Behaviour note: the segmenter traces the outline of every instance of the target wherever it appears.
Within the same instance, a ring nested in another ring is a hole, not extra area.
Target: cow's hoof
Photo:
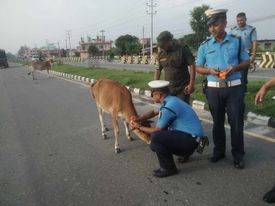
[[[117,154],[121,152],[120,148],[115,148],[115,153]]]
[[[102,138],[105,139],[107,139],[107,135],[106,134],[102,134]]]
[[[129,141],[133,141],[135,139],[130,136],[129,136],[127,137]]]

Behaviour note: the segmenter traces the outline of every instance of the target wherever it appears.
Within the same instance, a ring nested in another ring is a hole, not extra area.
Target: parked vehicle
[[[6,54],[5,51],[5,50],[0,49],[0,69],[1,67],[8,68],[9,67]]]

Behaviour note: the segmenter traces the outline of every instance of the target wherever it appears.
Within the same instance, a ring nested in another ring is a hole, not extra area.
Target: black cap
[[[168,31],[164,31],[160,33],[157,38],[157,42],[159,47],[163,47],[163,44],[168,41],[171,41],[173,39],[173,35]]]

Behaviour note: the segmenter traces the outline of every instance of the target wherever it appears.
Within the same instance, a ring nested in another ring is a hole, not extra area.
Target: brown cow
[[[107,129],[103,121],[103,112],[111,113],[114,132],[115,138],[115,152],[119,154],[120,150],[118,140],[118,123],[117,121],[118,117],[122,117],[124,120],[124,124],[126,132],[127,138],[131,141],[131,135],[130,137],[128,126],[131,120],[135,120],[137,117],[137,113],[133,103],[131,94],[127,88],[123,85],[113,80],[107,79],[100,79],[90,86],[90,90],[92,97],[94,97],[97,107],[99,113],[99,117],[101,125],[102,135],[104,139],[107,137],[105,133]],[[150,143],[150,135],[147,134],[137,129],[132,130],[137,136],[148,144]],[[142,126],[150,126],[149,122],[144,122]]]
[[[32,72],[33,80],[35,79],[35,71],[38,70],[42,71],[43,70],[47,70],[48,76],[50,77],[49,71],[52,67],[53,61],[54,63],[53,59],[48,59],[47,61],[43,61],[37,60],[32,61],[31,67],[32,65],[32,71],[28,73],[29,76]]]

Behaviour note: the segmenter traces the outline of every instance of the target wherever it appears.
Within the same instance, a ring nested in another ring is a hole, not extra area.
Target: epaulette
[[[238,28],[238,26],[235,26],[230,29],[232,30]]]
[[[254,29],[256,28],[250,25],[246,25],[249,27],[253,29]]]
[[[211,38],[212,37],[209,37],[199,45],[202,45],[208,42]]]
[[[234,38],[241,39],[241,37],[233,34],[229,34],[230,36]]]
[[[247,26],[250,27],[252,32],[256,29],[256,28],[250,25]]]

